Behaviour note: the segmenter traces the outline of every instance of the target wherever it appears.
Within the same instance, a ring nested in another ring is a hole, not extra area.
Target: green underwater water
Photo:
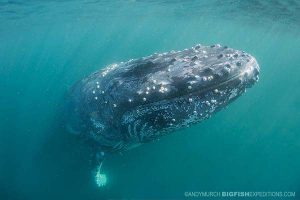
[[[253,1],[232,0],[224,1],[217,0],[209,1],[138,1],[7,1],[0,0],[0,176],[0,199],[159,199],[186,199],[183,193],[191,191],[289,191],[296,192],[296,197],[289,199],[300,199],[300,20],[300,1],[295,0]],[[137,58],[159,52],[188,48],[198,43],[208,45],[218,43],[246,51],[255,56],[261,68],[260,81],[227,108],[204,122],[164,137],[160,141],[146,144],[121,155],[117,154],[107,159],[103,165],[103,171],[107,174],[108,180],[106,187],[98,188],[93,180],[89,166],[90,155],[86,144],[64,130],[61,117],[66,93],[73,84],[85,76],[111,63]]]

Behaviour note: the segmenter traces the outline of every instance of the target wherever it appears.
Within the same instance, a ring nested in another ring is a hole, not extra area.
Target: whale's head
[[[206,46],[198,45],[192,48],[181,51],[173,51],[154,55],[122,63],[112,65],[89,76],[78,83],[72,91],[72,111],[70,117],[73,129],[91,135],[103,144],[113,141],[129,141],[133,143],[150,141],[172,131],[200,122],[225,107],[243,93],[258,80],[259,68],[257,61],[254,57],[245,52],[218,45]]]
[[[156,137],[167,132],[191,125],[202,121],[226,106],[242,94],[258,80],[259,70],[259,65],[254,57],[243,51],[236,50],[218,45],[206,46],[197,45],[193,48],[182,51],[159,54],[144,58],[144,65],[138,70],[139,65],[127,71],[128,74],[133,73],[140,82],[134,90],[126,96],[131,102],[127,103],[127,107],[126,111],[122,113],[121,120],[122,126],[134,134],[139,132],[140,140],[144,141],[151,140]],[[123,84],[126,84],[126,80]]]

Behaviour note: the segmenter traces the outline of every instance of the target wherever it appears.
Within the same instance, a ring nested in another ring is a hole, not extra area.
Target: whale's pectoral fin
[[[104,161],[102,161],[97,168],[95,174],[95,181],[98,187],[102,187],[106,185],[107,181],[107,178],[105,174],[101,173],[101,169],[103,162]]]
[[[94,170],[92,171],[94,178],[95,181],[98,187],[102,187],[106,185],[107,181],[107,178],[105,174],[103,173],[101,173],[102,166],[105,158],[106,157],[104,152],[100,151],[101,152],[96,152],[94,156],[93,162],[93,166]]]

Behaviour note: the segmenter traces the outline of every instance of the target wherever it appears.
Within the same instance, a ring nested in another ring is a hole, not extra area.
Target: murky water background
[[[184,191],[294,191],[300,195],[300,105],[300,1],[294,0],[261,0],[245,1],[240,0],[186,1],[90,1],[20,1],[0,0],[0,176],[0,199],[123,199],[168,198],[184,199]],[[147,144],[124,154],[111,157],[105,162],[103,168],[108,177],[108,186],[100,189],[96,187],[90,173],[88,147],[72,135],[66,133],[61,122],[62,109],[65,93],[72,84],[83,77],[111,63],[123,61],[173,49],[178,50],[193,46],[198,43],[207,45],[218,43],[249,52],[256,57],[261,67],[260,81],[242,97],[212,118],[200,124],[165,137],[158,142]]]

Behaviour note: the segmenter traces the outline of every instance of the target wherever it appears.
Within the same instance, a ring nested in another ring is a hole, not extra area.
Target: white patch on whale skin
[[[96,128],[100,131],[103,131],[105,128],[104,124],[101,123],[93,118],[90,119],[94,126]]]
[[[237,96],[238,94],[238,89],[234,88],[231,92],[229,98],[229,100]]]
[[[102,76],[103,77],[107,75],[107,74],[115,69],[120,65],[116,64],[112,64],[110,65],[109,65],[103,70],[101,74]]]

